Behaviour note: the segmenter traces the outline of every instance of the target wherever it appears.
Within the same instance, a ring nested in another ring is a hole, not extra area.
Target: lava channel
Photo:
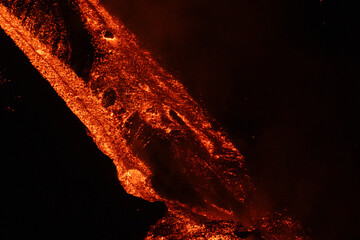
[[[167,215],[151,228],[146,239],[304,239],[299,223],[279,213],[259,213],[249,200],[249,193],[255,189],[244,165],[244,158],[229,140],[224,132],[213,127],[214,120],[196,103],[177,80],[154,61],[149,52],[141,48],[134,35],[117,19],[110,15],[108,11],[95,0],[51,1],[47,3],[40,1],[2,0],[0,4],[0,26],[29,59],[32,64],[52,86],[70,109],[85,125],[99,149],[113,160],[116,167],[119,181],[128,193],[152,202],[161,201],[165,203],[168,209]],[[94,52],[93,59],[86,71],[79,71],[71,60],[77,49],[69,44],[69,33],[61,16],[61,7],[69,5],[76,11],[84,29],[91,38],[90,44]]]

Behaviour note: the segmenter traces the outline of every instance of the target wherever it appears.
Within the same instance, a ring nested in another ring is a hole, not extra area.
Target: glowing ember
[[[116,166],[119,180],[128,193],[150,201],[164,201],[169,209],[168,216],[152,227],[147,239],[231,239],[246,238],[255,228],[265,239],[302,239],[299,225],[289,218],[276,214],[259,214],[247,199],[248,193],[254,189],[244,167],[244,159],[223,132],[214,130],[211,124],[212,120],[188,94],[183,86],[153,60],[150,53],[140,48],[134,35],[128,31],[122,23],[115,19],[95,0],[74,0],[88,32],[91,36],[96,58],[88,75],[79,77],[67,62],[72,52],[66,40],[66,30],[56,13],[45,15],[41,12],[41,4],[32,8],[33,14],[26,11],[14,11],[19,4],[35,4],[21,1],[4,1],[0,6],[0,25],[26,55],[37,70],[46,78],[66,104],[88,129],[98,148],[111,158]],[[44,18],[41,27],[36,26],[39,16]]]

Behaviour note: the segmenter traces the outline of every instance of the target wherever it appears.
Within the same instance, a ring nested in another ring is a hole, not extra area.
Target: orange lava
[[[300,226],[293,220],[276,213],[258,214],[248,201],[248,195],[254,188],[244,166],[244,158],[221,130],[214,130],[212,124],[213,120],[206,113],[191,97],[181,84],[155,62],[150,53],[140,47],[134,35],[118,20],[113,17],[95,0],[77,0],[77,6],[87,29],[91,36],[96,55],[87,82],[80,78],[60,56],[67,48],[60,42],[56,52],[51,49],[51,34],[38,34],[31,30],[35,20],[31,18],[24,20],[25,16],[15,14],[0,3],[0,25],[29,59],[33,65],[52,86],[76,116],[83,122],[99,149],[112,159],[116,166],[120,182],[128,193],[150,201],[164,201],[169,209],[168,215],[152,228],[148,234],[148,239],[240,239],[234,232],[258,230],[264,239],[303,239]],[[57,20],[49,17],[49,24],[42,30],[51,32],[50,23]]]

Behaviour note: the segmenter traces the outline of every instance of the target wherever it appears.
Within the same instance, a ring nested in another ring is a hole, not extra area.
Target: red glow
[[[201,107],[194,101],[181,84],[155,62],[150,53],[140,47],[135,37],[123,24],[113,17],[95,0],[78,0],[77,3],[87,29],[91,36],[97,55],[89,75],[89,83],[82,80],[59,56],[61,51],[53,53],[50,48],[51,34],[44,38],[31,31],[34,22],[30,18],[24,28],[21,20],[25,16],[16,16],[0,3],[0,25],[26,55],[34,66],[48,81],[73,112],[86,126],[99,149],[111,158],[116,166],[119,180],[128,193],[150,201],[165,201],[170,213],[149,231],[148,239],[237,239],[235,231],[251,231],[256,229],[267,239],[305,239],[299,233],[301,228],[294,220],[277,213],[261,213],[248,202],[248,195],[254,188],[244,166],[244,158],[226,136],[224,132],[215,130],[212,126],[213,121]],[[164,191],[166,179],[186,181],[186,185],[179,182],[179,186],[192,191],[194,196],[183,198],[175,192]],[[173,163],[163,172],[158,173],[160,167],[164,162],[153,163],[151,153],[168,154]],[[58,50],[67,48],[60,44]],[[52,32],[46,28],[42,31]]]

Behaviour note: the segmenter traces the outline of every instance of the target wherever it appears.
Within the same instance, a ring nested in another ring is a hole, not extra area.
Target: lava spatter
[[[260,216],[249,206],[248,195],[254,188],[244,165],[244,158],[221,130],[216,130],[211,126],[213,121],[207,114],[191,97],[180,83],[153,60],[150,53],[140,47],[135,36],[119,21],[112,16],[95,0],[76,0],[71,2],[76,8],[86,32],[91,38],[93,57],[90,65],[82,64],[81,72],[77,64],[71,63],[76,46],[68,43],[71,33],[55,10],[50,12],[39,27],[39,14],[45,9],[57,8],[56,1],[51,5],[34,4],[21,6],[20,1],[2,1],[0,5],[0,25],[26,55],[34,66],[49,82],[67,105],[88,129],[99,149],[109,156],[116,166],[119,180],[128,193],[150,201],[164,201],[168,208],[168,215],[150,230],[147,239],[238,239],[249,236],[270,239],[304,239],[300,233],[301,228],[294,220],[275,214]],[[60,37],[52,36],[53,31]]]

